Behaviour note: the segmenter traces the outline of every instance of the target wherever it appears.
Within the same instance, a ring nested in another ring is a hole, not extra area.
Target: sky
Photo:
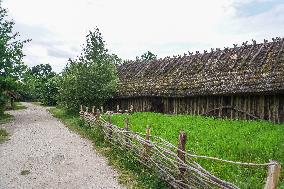
[[[157,54],[159,58],[198,51],[202,52],[211,48],[218,48],[231,47],[235,44],[240,44],[245,41],[256,40],[259,44],[265,39],[271,40],[272,37],[284,37],[284,0],[118,0],[21,0],[3,0],[2,6],[8,9],[9,15],[15,22],[14,29],[21,34],[20,39],[33,39],[23,48],[25,55],[24,62],[30,66],[49,63],[58,74],[66,65],[68,58],[74,58],[80,54],[88,32],[97,26],[100,30],[110,52],[115,54],[124,59],[134,59],[145,52],[150,51]]]

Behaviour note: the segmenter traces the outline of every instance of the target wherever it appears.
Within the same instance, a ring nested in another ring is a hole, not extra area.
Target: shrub
[[[58,104],[70,111],[77,111],[81,103],[82,104],[92,106],[94,105],[99,106],[103,104],[107,99],[111,97],[114,92],[116,88],[116,83],[117,79],[116,72],[115,63],[117,60],[117,56],[108,54],[103,41],[101,34],[97,28],[94,32],[90,31],[86,38],[86,44],[83,49],[83,54],[75,60],[69,59],[69,63],[64,70],[59,80],[58,91],[59,92],[58,99]]]

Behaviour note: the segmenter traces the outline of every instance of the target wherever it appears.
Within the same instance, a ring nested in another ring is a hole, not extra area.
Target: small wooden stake
[[[108,137],[110,142],[112,141],[112,131],[111,129],[112,125],[111,127],[112,122],[112,118],[111,120],[112,115],[111,114],[108,116],[108,120],[110,127],[109,133]]]
[[[119,105],[117,105],[117,114],[119,111]]]
[[[280,177],[280,174],[281,166],[278,162],[274,161],[270,161],[270,163],[274,163],[274,164],[269,166],[268,169],[268,173],[266,183],[264,189],[276,189],[277,187],[278,181]]]
[[[150,141],[151,131],[151,127],[148,125],[147,125],[145,138],[146,142],[144,145],[145,151],[144,155],[145,159],[146,162],[147,158],[145,157],[149,156],[150,146]]]
[[[104,109],[102,105],[101,108],[101,113],[104,114]]]
[[[100,113],[99,109],[97,109],[96,118],[97,123],[100,119]]]
[[[129,130],[129,120],[127,116],[125,119],[125,125],[124,129],[128,132]],[[129,137],[129,133],[127,133],[126,132],[126,136],[125,140],[127,147],[130,147],[130,143],[128,137]]]
[[[92,108],[92,112],[95,116],[95,108],[97,107],[93,106]]]
[[[83,112],[83,107],[84,106],[80,105],[80,111]]]
[[[187,138],[186,133],[183,131],[181,131],[179,135],[179,136],[178,152],[177,153],[179,158],[184,162],[186,161],[185,158],[185,146]],[[184,175],[185,169],[182,165],[181,165],[179,165],[180,168],[179,169],[182,177],[183,173]]]
[[[149,125],[147,125],[146,132],[145,140],[149,141],[150,140],[151,128]],[[148,144],[145,145],[148,146]]]

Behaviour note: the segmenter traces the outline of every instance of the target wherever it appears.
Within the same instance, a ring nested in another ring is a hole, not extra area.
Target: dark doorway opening
[[[151,102],[151,112],[165,113],[164,112],[164,104],[162,100],[162,98],[158,97],[154,97]]]

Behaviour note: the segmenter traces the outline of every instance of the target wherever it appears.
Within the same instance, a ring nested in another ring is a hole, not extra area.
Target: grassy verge
[[[253,162],[261,163],[265,162],[269,162],[269,159],[278,160],[283,166],[284,160],[284,125],[275,124],[265,121],[237,121],[220,119],[216,119],[208,117],[184,115],[167,115],[155,113],[135,113],[129,116],[131,130],[138,132],[145,133],[146,125],[150,124],[152,127],[152,135],[159,136],[169,141],[173,144],[177,145],[178,139],[178,134],[180,130],[184,130],[188,134],[187,149],[191,152],[200,155],[212,156],[234,161]],[[201,165],[218,177],[236,184],[241,188],[263,188],[267,173],[267,167],[246,167],[205,160],[197,160]],[[112,122],[120,127],[124,127],[124,119],[126,115],[114,115]],[[281,179],[280,188],[284,188],[284,172],[282,168]]]
[[[9,121],[13,120],[13,116],[8,114],[3,114],[5,115],[0,115],[0,125],[6,123],[11,122]]]
[[[114,146],[110,147],[108,143],[104,141],[100,131],[89,127],[80,119],[78,115],[69,113],[61,109],[57,108],[53,108],[49,110],[54,116],[58,118],[71,130],[76,132],[82,136],[82,137],[87,138],[92,141],[97,151],[107,157],[110,165],[111,165],[118,171],[119,175],[118,179],[120,183],[124,185],[128,188],[146,189],[164,188],[169,188],[166,183],[159,178],[155,173],[150,171],[133,158],[131,154],[124,150],[119,149]]]
[[[0,128],[0,144],[3,143],[6,139],[7,141],[8,136],[8,132],[4,129]]]
[[[6,123],[7,123],[12,120],[13,120],[13,116],[12,116],[8,114],[3,114],[5,115],[0,116],[0,125]],[[8,135],[9,135],[7,131],[5,129],[1,128],[0,129],[0,144],[4,142],[4,141],[8,139]]]
[[[13,110],[20,110],[28,108],[21,103],[21,102],[15,102],[15,106],[14,104]]]

